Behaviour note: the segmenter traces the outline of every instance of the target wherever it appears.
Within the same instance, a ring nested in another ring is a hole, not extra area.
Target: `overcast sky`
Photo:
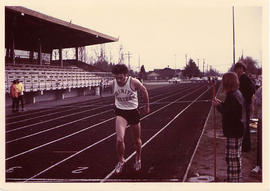
[[[197,63],[199,58],[199,67],[202,72],[203,69],[203,59],[205,59],[205,64],[204,71],[208,65],[221,72],[226,72],[233,62],[233,51],[232,6],[235,5],[235,17],[236,61],[243,54],[254,58],[261,64],[263,51],[262,48],[263,37],[262,32],[263,28],[263,13],[265,1],[235,1],[235,4],[228,0],[198,1],[191,0],[187,1],[175,0],[112,0],[108,1],[96,0],[81,1],[83,0],[69,1],[30,1],[22,0],[18,1],[8,0],[4,5],[20,5],[51,16],[80,25],[114,37],[119,37],[119,42],[115,43],[106,44],[106,49],[111,49],[112,61],[117,62],[119,55],[120,43],[127,54],[128,50],[132,55],[130,61],[131,67],[136,70],[139,65],[139,55],[140,57],[140,65],[144,65],[147,71],[157,68],[164,68],[168,66],[172,68],[183,69],[186,63],[185,54],[189,59],[190,57]]]

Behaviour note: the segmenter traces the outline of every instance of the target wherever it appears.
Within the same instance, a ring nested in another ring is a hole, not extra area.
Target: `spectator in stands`
[[[227,182],[240,182],[242,178],[241,167],[241,159],[242,141],[244,133],[245,125],[245,119],[246,115],[245,112],[244,99],[241,93],[238,88],[239,86],[239,82],[238,78],[236,74],[232,72],[228,72],[223,75],[222,83],[223,89],[226,95],[225,101],[223,102],[214,97],[212,102],[214,106],[216,106],[218,111],[222,114],[222,127],[224,136],[227,138],[226,142],[226,151],[227,173]]]
[[[18,111],[18,94],[16,86],[16,81],[15,79],[12,83],[12,85],[10,87],[10,95],[12,99],[12,112],[14,112]]]
[[[21,101],[21,106],[23,112],[24,110],[24,99],[23,101],[24,95],[24,87],[21,81],[20,82],[18,78],[16,81],[16,86],[18,94],[18,106],[19,108],[19,104]]]
[[[240,84],[239,90],[240,90],[245,100],[246,114],[246,130],[243,139],[243,152],[249,152],[251,149],[250,130],[250,126],[249,125],[250,121],[250,117],[251,109],[252,98],[255,92],[255,86],[251,80],[246,73],[246,66],[244,62],[242,61],[240,61],[235,64],[234,69],[238,76]]]
[[[254,107],[256,108],[257,112],[258,119],[257,134],[257,157],[256,166],[253,170],[252,168],[252,173],[259,173],[261,171],[262,167],[262,87],[263,86],[259,87],[255,93],[254,100]]]
[[[116,119],[115,123],[116,135],[116,149],[118,153],[118,162],[115,169],[115,173],[118,174],[122,172],[123,167],[125,163],[124,155],[125,147],[124,141],[125,131],[129,124],[133,134],[134,143],[136,150],[136,154],[134,166],[134,171],[140,171],[141,167],[141,144],[142,146],[141,137],[141,132],[140,117],[138,107],[138,91],[142,94],[144,101],[145,105],[144,110],[145,114],[150,113],[149,102],[149,98],[147,90],[139,80],[135,78],[128,76],[128,68],[123,64],[118,64],[113,67],[112,72],[115,77],[115,79],[109,83],[115,96],[115,111]]]

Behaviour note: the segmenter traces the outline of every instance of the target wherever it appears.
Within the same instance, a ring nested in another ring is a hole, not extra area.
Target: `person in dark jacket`
[[[214,97],[212,102],[214,106],[216,106],[218,111],[222,114],[222,125],[223,133],[226,138],[226,151],[227,173],[227,182],[239,182],[242,180],[241,167],[241,159],[242,141],[245,129],[245,124],[246,116],[244,104],[244,99],[241,93],[238,88],[239,86],[239,81],[237,75],[233,72],[229,72],[224,74],[222,80],[223,90],[226,95],[225,101],[223,102]]]
[[[249,122],[250,124],[250,116],[251,108],[252,98],[255,92],[255,86],[251,80],[246,73],[246,66],[244,62],[243,61],[239,61],[235,64],[234,69],[234,70],[237,74],[239,79],[240,86],[239,89],[241,92],[243,96],[245,101],[246,115],[246,126],[247,130],[245,132],[243,139],[243,152],[250,152],[251,148],[250,129]]]

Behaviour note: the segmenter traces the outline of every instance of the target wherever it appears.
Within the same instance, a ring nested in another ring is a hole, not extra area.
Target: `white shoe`
[[[140,161],[136,161],[134,164],[134,168],[136,172],[137,170],[137,172],[141,170],[141,160],[138,160]]]
[[[257,173],[255,174],[259,173],[260,169],[259,165],[258,167],[257,165],[255,168],[250,171],[253,173]]]
[[[120,174],[122,172],[125,162],[118,162],[115,168],[115,172],[116,174]]]

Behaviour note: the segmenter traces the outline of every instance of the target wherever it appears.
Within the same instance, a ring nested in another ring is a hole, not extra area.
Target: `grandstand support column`
[[[77,62],[79,60],[78,51],[78,47],[75,47],[75,58]]]
[[[52,62],[53,50],[53,48],[50,52],[50,65]]]
[[[32,50],[34,49],[30,50],[29,55],[29,59],[31,63],[33,63],[34,57],[34,50]]]
[[[79,96],[86,96],[87,94],[87,88],[80,88],[78,89],[79,93]]]
[[[65,99],[65,90],[61,89],[60,90],[56,90],[55,92],[56,100],[61,100]]]
[[[10,57],[10,48],[8,46],[6,49],[6,59],[9,59]]]
[[[42,65],[42,46],[40,38],[39,40],[39,51],[38,55],[39,59],[39,65]]]
[[[96,86],[95,89],[95,94],[96,96],[100,96],[100,86]]]
[[[62,45],[59,49],[59,59],[61,67],[63,68],[63,64],[62,53]]]
[[[15,47],[15,41],[13,33],[12,35],[12,39],[11,52],[11,57],[13,65],[15,65],[15,49],[14,51]]]
[[[36,97],[38,96],[38,92],[28,92],[26,93],[25,94],[25,103],[29,104],[34,103],[36,103]]]

